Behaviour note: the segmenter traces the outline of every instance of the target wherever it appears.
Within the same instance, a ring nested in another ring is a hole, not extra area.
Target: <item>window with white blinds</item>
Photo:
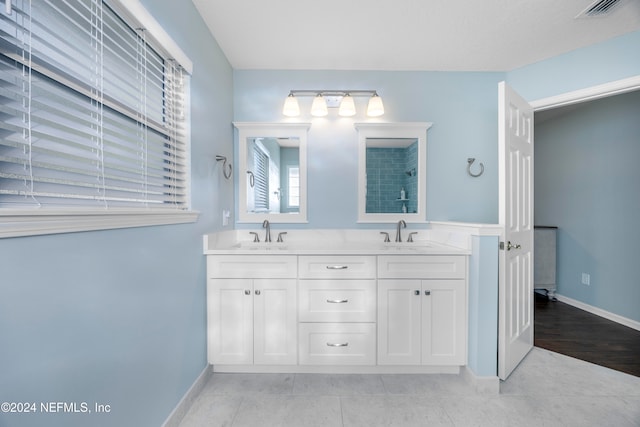
[[[5,0],[5,7],[0,12],[0,209],[37,209],[187,210],[189,202],[189,160],[185,106],[188,75],[180,64],[163,54],[162,46],[154,46],[147,36],[146,30],[123,20],[107,0],[12,0]]]

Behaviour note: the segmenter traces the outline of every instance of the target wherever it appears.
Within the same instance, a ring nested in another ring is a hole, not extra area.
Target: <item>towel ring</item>
[[[249,176],[249,183],[251,188],[253,188],[255,184],[255,177],[252,171],[248,171],[246,172]]]
[[[475,174],[471,172],[471,165],[474,163],[475,159],[476,158],[468,158],[468,163],[467,170],[468,174],[472,177],[478,177],[482,175],[484,171],[484,166],[482,162],[479,163],[480,167],[480,172],[479,172]]]
[[[231,177],[232,173],[232,165],[230,164],[227,165],[227,160],[226,156],[216,155],[216,161],[223,161],[223,174],[224,176],[227,180]]]

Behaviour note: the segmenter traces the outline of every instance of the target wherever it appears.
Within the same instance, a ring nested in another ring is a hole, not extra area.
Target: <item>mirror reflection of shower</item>
[[[410,138],[402,138],[382,139],[368,138],[366,152],[366,174],[367,178],[366,199],[366,213],[416,213],[418,204],[418,196],[417,192],[418,184],[417,168],[418,160],[418,143],[416,139]]]

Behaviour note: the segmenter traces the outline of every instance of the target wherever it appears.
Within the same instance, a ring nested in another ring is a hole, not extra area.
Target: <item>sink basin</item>
[[[270,250],[274,251],[283,250],[288,250],[288,246],[281,242],[273,242],[269,243],[261,242],[239,242],[231,247],[235,249],[252,250]]]
[[[231,230],[205,236],[204,246],[206,254],[270,255],[375,255],[379,254],[388,255],[416,255],[431,254],[468,253],[463,249],[446,245],[439,242],[416,238],[414,242],[384,242],[377,231],[365,230],[300,230],[290,231],[285,237],[285,242],[277,242],[277,237],[271,242],[253,242],[253,233],[246,230]],[[408,235],[402,237],[407,240]],[[420,235],[417,237],[429,237]]]
[[[421,243],[413,242],[401,242],[403,243],[397,242],[399,243],[384,243],[380,245],[380,249],[386,251],[411,251],[415,250],[416,251],[423,250],[430,247],[429,243],[419,242]]]

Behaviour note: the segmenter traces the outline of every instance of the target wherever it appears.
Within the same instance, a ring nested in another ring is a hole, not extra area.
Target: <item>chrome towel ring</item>
[[[480,172],[476,173],[475,174],[471,172],[471,166],[474,162],[476,158],[468,158],[468,163],[467,170],[468,174],[472,177],[478,177],[482,175],[484,171],[484,166],[482,162],[479,163],[480,167]]]
[[[231,177],[232,173],[232,165],[230,164],[227,165],[227,160],[226,156],[216,155],[216,161],[223,161],[223,173],[224,177],[228,180]]]

